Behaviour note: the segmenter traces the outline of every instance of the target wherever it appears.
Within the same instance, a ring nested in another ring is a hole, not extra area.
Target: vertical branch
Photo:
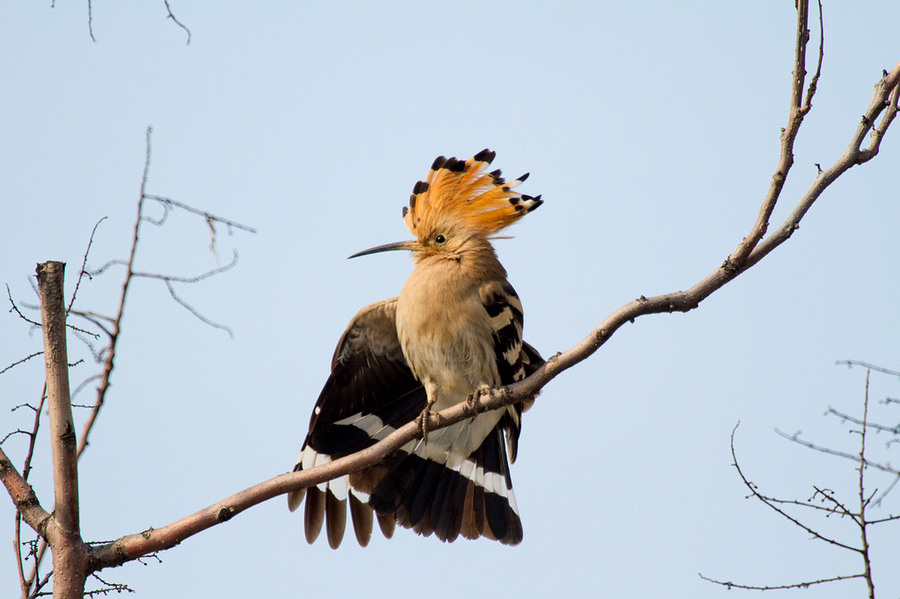
[[[871,564],[869,554],[869,545],[867,535],[866,509],[868,502],[865,496],[864,473],[866,466],[865,452],[866,448],[866,436],[868,424],[869,384],[871,370],[867,370],[864,401],[864,409],[861,430],[861,440],[859,458],[859,468],[858,487],[860,507],[859,516],[859,524],[862,545],[861,552],[864,563],[864,577],[867,583],[869,599],[874,599],[874,585],[871,570]]]
[[[22,515],[21,510],[17,509],[15,524],[15,550],[23,599],[27,599],[32,585],[37,576],[37,564],[39,564],[46,546],[46,542],[42,537],[40,548],[37,553],[34,568],[27,579],[24,573],[24,563],[21,551],[21,527]],[[40,424],[40,420],[47,394],[46,382],[45,381],[39,403],[35,411],[34,423],[29,438],[29,444],[22,471],[23,480],[27,481],[31,468],[31,461],[33,457]]]
[[[54,560],[54,597],[83,597],[87,557],[86,549],[80,537],[76,439],[70,401],[66,340],[66,309],[63,292],[65,264],[58,262],[46,262],[38,266],[37,273],[41,306],[50,429],[54,482],[55,503],[54,520],[59,532],[50,542]]]
[[[80,443],[77,448],[77,457],[81,456],[87,446],[88,438],[105,400],[105,395],[109,388],[111,376],[115,363],[117,347],[127,294],[134,275],[134,262],[139,240],[140,227],[143,220],[143,205],[147,196],[146,192],[151,156],[151,145],[152,127],[148,127],[146,131],[146,145],[145,160],[141,182],[137,211],[129,256],[126,265],[126,275],[123,283],[116,317],[112,321],[111,327],[108,333],[109,343],[106,352],[103,371],[97,391],[95,403],[83,427]]]

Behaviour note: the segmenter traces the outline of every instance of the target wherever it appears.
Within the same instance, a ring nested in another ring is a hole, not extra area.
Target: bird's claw
[[[489,385],[483,385],[479,387],[472,393],[466,399],[468,406],[474,410],[476,414],[481,411],[481,397],[490,397],[492,389]]]
[[[436,412],[434,412],[430,409],[433,402],[429,402],[427,406],[423,410],[416,419],[416,424],[417,436],[421,438],[427,444],[428,428],[429,418],[433,415],[438,416],[438,423],[441,420],[440,415]]]

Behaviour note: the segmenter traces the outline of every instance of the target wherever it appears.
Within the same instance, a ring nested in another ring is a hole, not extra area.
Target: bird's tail
[[[445,461],[434,457],[435,447],[430,435],[427,443],[418,442],[411,453],[401,450],[389,458],[386,464],[386,471],[371,493],[369,504],[379,514],[392,515],[401,526],[412,529],[425,536],[433,534],[443,541],[452,542],[460,535],[471,540],[482,536],[512,545],[518,544],[523,539],[523,531],[512,486],[502,424],[497,423],[478,448],[468,456],[454,455],[452,446],[447,448]],[[454,425],[443,430],[453,434]]]

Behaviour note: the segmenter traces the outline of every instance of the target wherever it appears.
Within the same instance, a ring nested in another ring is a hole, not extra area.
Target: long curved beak
[[[407,250],[411,251],[415,250],[419,247],[415,241],[402,241],[398,242],[390,243],[374,247],[358,252],[348,257],[348,259],[381,252],[397,250]]]

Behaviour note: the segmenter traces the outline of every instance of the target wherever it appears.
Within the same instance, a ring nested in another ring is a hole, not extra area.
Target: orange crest
[[[413,189],[409,206],[403,210],[404,222],[412,234],[420,238],[429,234],[439,224],[450,224],[490,234],[505,228],[542,204],[540,196],[533,197],[519,193],[513,190],[528,177],[527,173],[512,181],[505,182],[499,169],[489,172],[485,171],[495,157],[495,152],[485,149],[466,161],[441,156],[435,159],[426,180],[417,182]]]

